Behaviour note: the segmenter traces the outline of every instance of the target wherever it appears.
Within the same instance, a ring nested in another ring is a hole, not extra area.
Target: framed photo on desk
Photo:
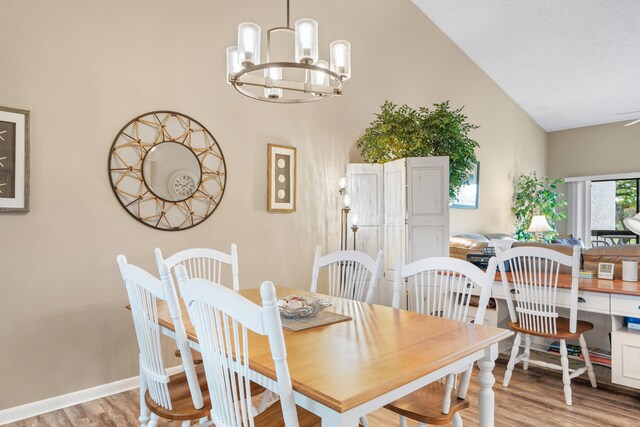
[[[614,276],[614,264],[612,263],[604,263],[602,262],[598,264],[598,279],[602,279],[613,280]]]

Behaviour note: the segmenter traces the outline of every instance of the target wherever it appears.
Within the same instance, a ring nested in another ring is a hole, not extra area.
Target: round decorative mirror
[[[194,119],[176,112],[157,111],[137,117],[124,126],[115,139],[111,148],[109,163],[109,171],[112,188],[119,201],[128,213],[144,224],[157,229],[174,231],[190,228],[202,222],[214,212],[223,197],[226,181],[226,167],[223,154],[215,139],[207,129]]]

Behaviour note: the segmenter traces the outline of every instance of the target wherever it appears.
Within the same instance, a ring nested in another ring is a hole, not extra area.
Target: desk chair
[[[530,364],[562,371],[566,405],[572,405],[571,379],[587,373],[593,388],[597,387],[596,379],[590,359],[584,333],[594,328],[593,324],[577,319],[578,290],[580,263],[580,246],[573,246],[573,256],[566,255],[550,249],[534,247],[518,247],[497,254],[504,291],[511,319],[510,326],[517,334],[515,338],[510,359],[504,377],[503,386],[508,387],[515,365],[522,361],[525,371]],[[561,366],[530,359],[531,335],[560,341]],[[559,270],[562,265],[572,267],[572,277],[569,318],[559,316],[556,304],[556,293]],[[569,369],[566,340],[579,340],[585,365],[577,370]],[[505,270],[505,262],[509,265],[513,283],[509,282]],[[525,344],[524,352],[519,355],[519,348],[524,334]]]

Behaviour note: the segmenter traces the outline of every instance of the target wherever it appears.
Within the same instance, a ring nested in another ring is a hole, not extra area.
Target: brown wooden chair
[[[533,247],[518,247],[498,254],[504,292],[511,317],[510,326],[517,334],[515,338],[511,356],[504,377],[503,386],[508,387],[515,365],[522,361],[525,371],[530,364],[562,371],[565,400],[567,405],[572,405],[571,379],[587,372],[592,387],[597,387],[596,379],[589,357],[589,353],[584,333],[594,328],[592,323],[577,320],[578,304],[578,290],[580,263],[580,246],[574,246],[572,257],[550,249]],[[554,364],[530,359],[531,335],[558,340],[560,344],[561,365]],[[570,266],[572,270],[572,281],[569,304],[570,318],[560,317],[557,308],[557,290],[558,276],[561,266]],[[579,340],[585,365],[575,370],[569,368],[566,340]],[[509,282],[505,270],[505,262],[509,265],[513,283]],[[524,352],[518,355],[523,334],[525,338]]]
[[[483,324],[487,306],[497,267],[496,259],[492,258],[485,273],[474,265],[461,259],[440,257],[426,258],[403,266],[400,256],[397,258],[392,308],[405,308],[417,312],[469,323],[471,316],[476,324]],[[459,412],[469,406],[466,395],[473,368],[473,363],[458,373],[462,374],[457,394],[454,390],[456,379],[453,374],[383,406],[401,416],[401,425],[407,425],[403,417],[412,419],[423,425],[443,425],[452,422],[455,427],[462,427],[462,420]],[[473,292],[479,292],[478,306],[474,317],[468,312]]]

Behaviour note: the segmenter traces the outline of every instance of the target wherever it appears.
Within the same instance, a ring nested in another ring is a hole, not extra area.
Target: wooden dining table
[[[295,332],[284,330],[288,364],[296,403],[322,418],[322,425],[326,427],[357,426],[359,418],[450,373],[459,372],[477,360],[479,369],[479,426],[494,426],[494,393],[492,387],[495,382],[492,372],[498,353],[497,343],[513,335],[511,331],[455,321],[384,306],[321,295],[319,295],[333,305],[326,309],[351,317],[350,320]],[[267,339],[254,334],[249,341],[249,364],[253,380],[277,393],[276,374]],[[173,323],[166,304],[158,301],[158,318],[164,333],[172,335]],[[181,313],[190,345],[199,350],[198,338],[183,304]],[[313,295],[308,291],[276,286],[277,298],[289,295]],[[260,291],[256,289],[241,290],[240,294],[257,304],[261,304]]]

